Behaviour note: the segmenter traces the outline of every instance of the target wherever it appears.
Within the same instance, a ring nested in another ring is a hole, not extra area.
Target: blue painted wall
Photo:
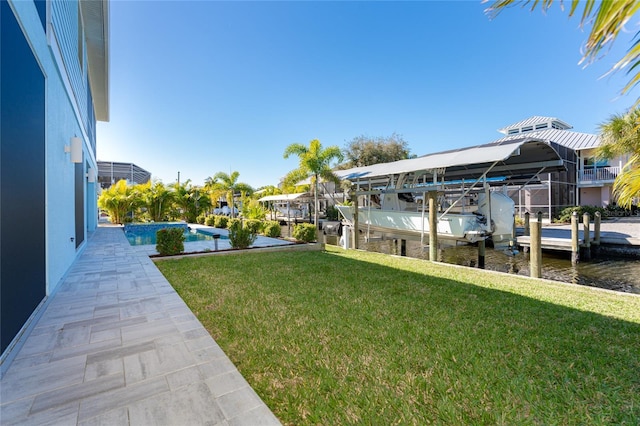
[[[84,247],[90,234],[97,227],[97,200],[96,185],[87,181],[88,168],[98,169],[95,158],[95,118],[89,86],[86,49],[83,44],[82,29],[78,25],[78,2],[74,0],[59,1],[25,0],[0,0],[2,4],[2,53],[9,52],[13,46],[22,45],[32,57],[44,80],[44,103],[43,148],[40,159],[37,155],[22,155],[22,162],[43,177],[43,197],[36,200],[33,209],[43,211],[43,228],[37,232],[42,238],[34,238],[31,248],[44,252],[44,288],[23,308],[33,310],[35,301],[40,302],[55,290]],[[28,104],[42,102],[28,97],[28,90],[17,85],[17,90],[23,90],[23,108],[14,108],[17,101],[13,98],[9,104],[2,103],[2,109],[21,111],[22,117],[14,117],[2,122],[2,155],[21,155],[3,129],[13,127],[11,122],[18,120],[29,121],[33,114],[28,111]],[[70,154],[64,151],[73,136],[83,139],[83,162],[77,165],[71,162]],[[9,282],[1,281],[3,291],[25,284],[18,276]],[[12,85],[10,73],[4,73],[9,63],[3,56],[1,80]],[[4,25],[5,18],[16,23],[16,34],[8,34],[9,26]],[[11,212],[2,205],[0,211],[3,224]],[[14,224],[19,227],[29,227],[30,217],[23,216],[23,223]],[[6,191],[20,191],[3,185],[3,201]],[[3,232],[0,236],[2,243],[8,242]],[[6,347],[6,339],[3,335],[2,352]]]

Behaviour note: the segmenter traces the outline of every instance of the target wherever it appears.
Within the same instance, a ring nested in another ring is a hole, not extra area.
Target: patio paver
[[[3,425],[24,424],[65,424],[198,425],[276,425],[281,424],[242,376],[144,252],[130,246],[120,228],[100,227],[91,237],[84,251],[74,264],[3,376],[0,385],[0,421]]]

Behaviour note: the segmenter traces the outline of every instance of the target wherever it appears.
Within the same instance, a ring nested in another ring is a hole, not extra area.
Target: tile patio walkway
[[[96,425],[100,424],[135,425],[276,425],[281,424],[249,385],[147,256],[129,245],[120,228],[100,227],[91,237],[84,251],[71,269],[0,382],[0,421],[2,425],[25,424]]]

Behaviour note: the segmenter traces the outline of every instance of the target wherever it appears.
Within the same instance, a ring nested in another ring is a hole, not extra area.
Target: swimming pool
[[[214,241],[212,234],[203,232],[199,230],[190,230],[186,223],[153,223],[151,224],[125,224],[124,228],[124,232],[127,239],[132,246],[145,245],[156,245],[156,232],[161,229],[176,227],[184,229],[185,242],[206,241]],[[220,239],[226,239],[227,237],[223,235]]]

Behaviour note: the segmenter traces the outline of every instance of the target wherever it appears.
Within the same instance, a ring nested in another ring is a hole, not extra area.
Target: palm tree
[[[166,220],[166,214],[170,209],[173,199],[174,193],[167,188],[161,181],[150,182],[150,181],[145,184],[139,185],[138,186],[141,196],[150,218],[152,221],[159,222]]]
[[[569,9],[569,16],[573,16],[580,2],[584,4],[581,20],[581,26],[592,22],[591,31],[585,44],[584,53],[581,62],[591,63],[598,59],[604,48],[609,48],[620,32],[631,19],[640,9],[640,0],[612,0],[597,2],[591,0],[587,1],[571,0],[571,5]],[[613,66],[611,72],[628,68],[631,79],[621,91],[623,95],[628,92],[640,82],[640,44],[638,40],[640,32],[636,32],[635,41],[624,56]],[[491,17],[495,17],[498,13],[512,5],[517,0],[495,0],[486,11]],[[521,3],[525,5],[531,4],[532,11],[539,3],[544,11],[548,10],[554,0],[528,0]],[[640,98],[636,101],[636,105],[640,102]]]
[[[235,217],[234,194],[240,191],[243,195],[247,193],[249,194],[253,192],[253,188],[246,183],[238,182],[239,172],[234,171],[230,174],[219,172],[212,177],[206,178],[212,191],[220,191],[226,194],[227,202],[231,210],[231,217]]]
[[[640,109],[636,107],[626,114],[617,114],[610,117],[608,121],[600,125],[600,132],[603,143],[598,151],[599,156],[606,158],[611,158],[615,156],[630,155],[629,161],[625,165],[622,171],[615,179],[613,189],[618,201],[618,204],[626,208],[630,208],[635,198],[640,197]]]
[[[339,179],[332,170],[331,165],[334,160],[340,163],[343,159],[343,155],[339,147],[335,146],[329,146],[324,150],[319,140],[315,139],[310,142],[308,147],[298,143],[293,143],[286,148],[284,154],[285,159],[292,155],[297,155],[299,158],[299,167],[285,175],[285,184],[295,184],[307,178],[311,178],[314,189],[314,223],[318,229],[318,212],[319,208],[318,199],[318,189],[319,179],[338,183]]]
[[[140,198],[138,191],[131,186],[127,184],[126,180],[120,180],[102,193],[98,200],[99,207],[109,212],[112,223],[122,224],[127,213],[132,212],[142,204]]]

